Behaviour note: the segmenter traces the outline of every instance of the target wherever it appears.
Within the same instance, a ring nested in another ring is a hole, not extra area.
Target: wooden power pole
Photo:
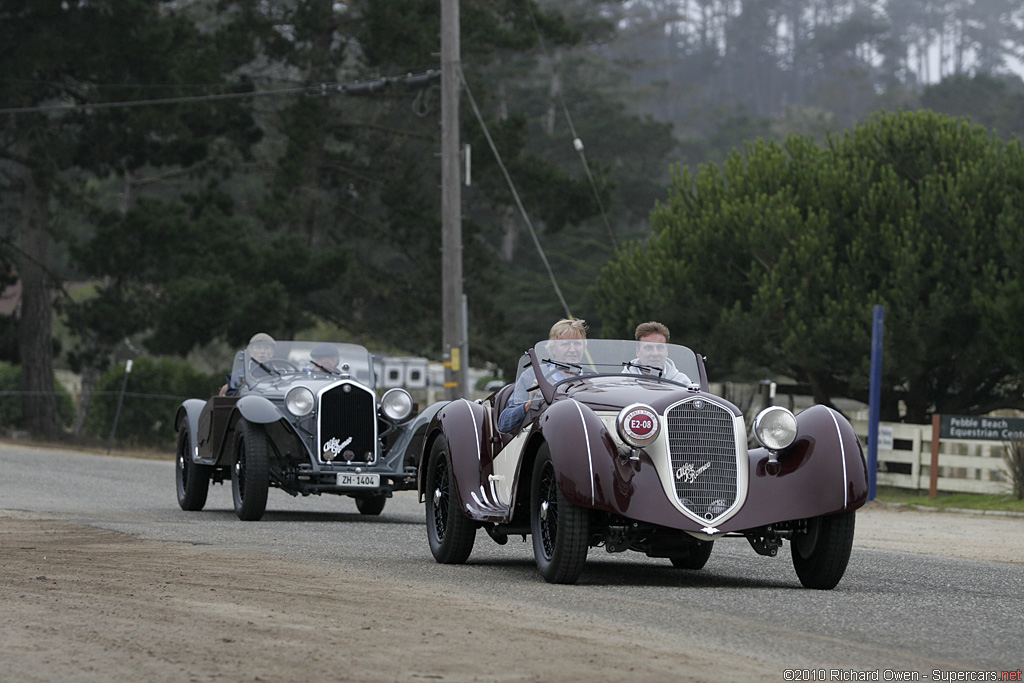
[[[441,105],[442,207],[442,287],[443,345],[446,365],[445,375],[446,399],[452,400],[466,396],[467,358],[465,339],[467,326],[464,318],[460,167],[459,103],[461,76],[460,63],[459,0],[441,0],[441,80],[442,100]]]

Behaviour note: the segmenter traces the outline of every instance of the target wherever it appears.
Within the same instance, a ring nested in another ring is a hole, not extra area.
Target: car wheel
[[[445,564],[464,564],[471,553],[475,540],[476,528],[473,522],[463,514],[455,494],[451,469],[450,453],[445,435],[440,435],[433,443],[429,457],[426,479],[426,523],[428,540],[431,552],[437,562]]]
[[[237,516],[243,521],[255,521],[260,519],[265,512],[269,487],[269,449],[266,435],[262,427],[240,418],[236,426],[237,434],[235,457],[232,472],[232,489],[234,505]]]
[[[671,557],[671,562],[674,567],[682,569],[697,570],[702,569],[706,564],[711,554],[714,543],[713,541],[700,541],[690,546],[690,550],[688,555],[684,557]]]
[[[383,494],[372,495],[374,496],[356,498],[355,500],[358,511],[364,515],[379,515],[383,510],[387,500],[387,496]]]
[[[536,563],[544,579],[550,583],[571,584],[577,581],[584,567],[589,545],[589,511],[568,501],[558,486],[556,473],[546,442],[539,449],[533,472],[531,491],[531,530]]]
[[[794,538],[791,543],[791,552],[795,570],[803,586],[808,588],[828,590],[836,586],[844,574],[849,560],[853,543],[855,523],[855,511],[848,512],[809,519],[807,532]]]
[[[178,439],[175,470],[177,497],[180,508],[187,511],[197,511],[203,508],[207,499],[212,467],[192,462],[192,449],[190,432],[185,417],[178,426]]]

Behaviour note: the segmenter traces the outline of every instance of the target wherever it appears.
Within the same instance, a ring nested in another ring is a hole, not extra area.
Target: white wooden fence
[[[937,491],[1003,494],[1012,492],[1012,484],[1004,456],[1005,444],[1001,441],[961,440],[943,438],[939,440]],[[877,485],[913,489],[930,490],[933,426],[883,422],[880,426],[891,428],[893,437],[893,447],[877,450],[878,469],[876,481]],[[853,425],[867,454],[868,420],[853,420]]]

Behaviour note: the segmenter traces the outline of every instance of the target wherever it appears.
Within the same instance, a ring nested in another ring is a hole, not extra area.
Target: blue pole
[[[882,357],[882,346],[884,323],[884,306],[875,305],[873,309],[873,321],[869,399],[868,459],[867,463],[869,482],[868,501],[874,500],[876,496],[877,461],[879,423]]]

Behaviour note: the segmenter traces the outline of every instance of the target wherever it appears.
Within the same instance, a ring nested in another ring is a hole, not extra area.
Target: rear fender
[[[499,505],[488,486],[484,485],[487,474],[485,470],[490,466],[492,449],[491,436],[491,424],[486,409],[481,404],[463,399],[444,404],[437,413],[430,429],[431,437],[425,440],[425,448],[429,449],[439,434],[443,433],[448,443],[455,495],[461,509],[472,519],[491,521],[502,521],[505,516],[505,508]],[[420,493],[424,493],[425,471],[418,486]],[[425,451],[424,457],[429,456],[429,451]]]
[[[207,402],[199,399],[188,399],[182,403],[177,412],[175,419],[175,427],[177,432],[187,428],[193,449],[190,455],[194,463],[198,452],[198,428],[200,416]]]

